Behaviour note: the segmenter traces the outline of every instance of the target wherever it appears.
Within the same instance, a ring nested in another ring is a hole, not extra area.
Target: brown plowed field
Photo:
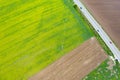
[[[81,0],[92,14],[97,21],[101,24],[104,29],[115,43],[119,48],[120,50],[120,0]]]
[[[80,46],[64,56],[46,68],[33,76],[28,80],[79,80],[86,76],[89,73],[94,69],[102,62],[107,58],[107,56],[104,52],[100,45],[98,43],[96,39],[95,38],[91,38],[91,39],[87,41]]]

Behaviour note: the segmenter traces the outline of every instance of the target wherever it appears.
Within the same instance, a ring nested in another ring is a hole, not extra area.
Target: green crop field
[[[83,19],[81,15],[77,13],[73,6],[73,3],[69,0],[0,0],[0,80],[26,80],[31,76],[38,72],[49,65],[62,56],[78,46],[86,40],[93,36],[93,34],[85,20]]]

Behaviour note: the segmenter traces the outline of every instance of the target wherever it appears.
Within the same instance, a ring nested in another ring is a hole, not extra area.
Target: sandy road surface
[[[81,0],[90,11],[97,20],[102,26],[104,29],[112,39],[119,48],[120,50],[120,0]]]
[[[95,38],[91,38],[91,39],[87,41],[80,46],[64,56],[60,59],[43,70],[31,77],[29,80],[79,80],[86,76],[91,71],[94,69],[102,62],[107,58],[107,56],[104,52],[104,51],[98,43],[96,39]]]

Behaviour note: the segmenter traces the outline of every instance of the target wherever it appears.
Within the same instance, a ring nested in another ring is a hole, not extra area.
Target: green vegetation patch
[[[119,80],[120,78],[120,65],[117,61],[115,65],[110,59],[108,59],[104,62],[97,68],[93,71],[87,76],[82,80]]]
[[[90,30],[88,25],[85,20],[80,17],[83,15],[78,14],[75,9],[74,10],[73,3],[69,0],[0,0],[0,80],[26,80],[31,76],[38,72],[49,65],[62,56],[72,50],[78,46],[86,40],[93,36],[93,34]]]

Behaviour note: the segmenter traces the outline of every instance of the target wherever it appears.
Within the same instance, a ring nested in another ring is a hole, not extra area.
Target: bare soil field
[[[115,43],[119,48],[120,50],[120,0],[81,0],[85,5],[97,21],[101,24],[103,28],[108,34]]]
[[[89,40],[85,42],[77,48],[72,51],[61,58],[43,70],[29,78],[29,80],[79,80],[86,76],[88,74],[97,67],[107,58],[107,56],[104,51],[99,44],[95,38],[93,38],[89,39]]]

